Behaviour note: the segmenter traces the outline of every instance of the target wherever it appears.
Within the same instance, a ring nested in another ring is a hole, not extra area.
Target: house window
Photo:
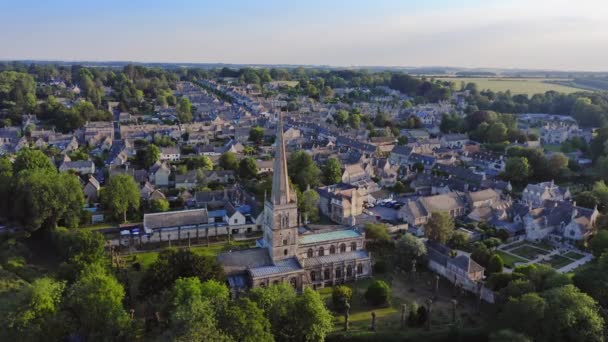
[[[330,271],[329,269],[325,269],[324,272],[324,279],[326,280],[330,279]]]
[[[325,248],[321,247],[319,249],[318,255],[320,256],[324,256],[324,249]]]
[[[358,264],[357,267],[357,274],[362,274],[363,272],[363,266],[362,264]]]
[[[233,221],[234,225],[235,224],[237,223],[237,219],[236,217]]]
[[[309,248],[307,252],[307,257],[312,258],[314,253],[313,249],[311,248]]]
[[[340,246],[340,253],[345,253],[346,251],[346,246],[343,242]]]
[[[346,271],[346,273],[347,277],[351,277],[352,276],[353,270],[352,265],[348,265]]]
[[[331,245],[333,246],[330,246],[330,250],[329,253],[331,254],[335,254],[335,246]]]
[[[356,251],[357,249],[357,244],[356,242],[352,242],[351,245],[351,251]]]

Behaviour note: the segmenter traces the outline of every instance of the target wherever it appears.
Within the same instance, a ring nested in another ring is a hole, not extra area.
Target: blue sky
[[[446,0],[304,1],[194,1],[122,0],[88,1],[0,0],[0,59],[121,60],[171,62],[323,64],[341,66],[368,65],[493,67],[608,71],[608,0],[534,0],[486,1],[472,0],[450,1]]]

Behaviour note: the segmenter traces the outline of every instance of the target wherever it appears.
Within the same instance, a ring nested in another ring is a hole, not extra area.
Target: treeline
[[[469,105],[467,112],[474,112],[478,110],[490,110],[502,113],[544,113],[564,115],[571,115],[578,121],[581,126],[588,127],[601,127],[608,124],[608,93],[591,92],[580,92],[569,94],[561,93],[553,91],[548,91],[543,94],[535,94],[531,96],[524,94],[511,95],[510,91],[502,92],[494,92],[490,90],[479,91],[476,84],[472,83],[468,83],[461,89],[470,91],[467,101]]]

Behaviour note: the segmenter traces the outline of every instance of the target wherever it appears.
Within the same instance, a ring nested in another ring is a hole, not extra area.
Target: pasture
[[[470,83],[468,82],[476,83],[479,91],[488,89],[497,92],[503,92],[510,90],[513,95],[518,94],[527,94],[530,96],[539,93],[544,93],[551,90],[566,93],[571,93],[581,91],[585,91],[585,89],[562,85],[563,84],[549,83],[556,81],[570,81],[566,79],[523,78],[505,78],[493,77],[489,78],[461,77],[437,77],[436,79],[447,81],[451,81],[455,83],[457,88],[459,88],[461,82]]]

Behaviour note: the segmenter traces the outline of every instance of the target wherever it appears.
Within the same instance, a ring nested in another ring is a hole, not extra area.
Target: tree
[[[168,211],[170,206],[168,201],[166,199],[162,198],[157,198],[159,199],[154,199],[150,201],[150,207],[153,213],[154,212],[164,212]]]
[[[264,341],[275,341],[271,331],[271,325],[268,319],[264,316],[264,312],[254,302],[247,298],[240,298],[235,303],[231,303],[220,315],[220,325],[223,331],[227,332],[235,341],[251,342]]]
[[[65,283],[46,277],[37,279],[30,285],[22,287],[14,297],[16,301],[15,307],[5,307],[7,314],[1,320],[6,331],[0,332],[0,337],[4,336],[8,341],[8,336],[13,335],[17,340],[30,341],[54,339],[59,339],[63,336],[54,336],[52,326],[57,324],[61,304],[62,294],[65,288]]]
[[[461,231],[455,231],[452,235],[449,241],[448,245],[453,248],[457,249],[461,249],[465,247],[468,242],[468,235],[465,233]]]
[[[345,303],[351,303],[353,293],[351,288],[347,286],[343,285],[338,285],[333,288],[332,295],[332,300],[334,308],[339,312],[343,312],[345,309]]]
[[[85,203],[83,192],[77,177],[68,173],[57,173],[56,170],[40,169],[22,170],[17,176],[15,182],[15,194],[13,205],[12,215],[30,230],[36,230],[42,228],[55,228],[60,221],[69,227],[77,227],[82,209]]]
[[[253,142],[257,145],[261,144],[264,138],[265,133],[263,128],[259,126],[255,126],[250,129],[249,134],[249,140]]]
[[[304,214],[309,221],[313,222],[317,222],[319,219],[319,202],[320,198],[318,193],[315,190],[311,189],[303,192],[300,199],[298,200],[298,204],[300,208],[300,212]]]
[[[311,189],[319,184],[320,176],[320,171],[310,155],[303,151],[299,150],[290,155],[288,161],[288,169],[289,175],[293,183],[301,190],[306,190],[310,185]]]
[[[599,230],[597,234],[592,238],[590,245],[594,255],[597,257],[601,256],[608,248],[608,231],[606,230]]]
[[[494,254],[490,259],[488,263],[488,266],[486,270],[488,274],[497,273],[502,273],[504,265],[504,263],[502,259],[499,254]]]
[[[160,156],[161,152],[159,148],[154,144],[149,144],[146,148],[144,155],[144,165],[142,165],[146,168],[150,168],[153,165],[158,161],[160,160]]]
[[[544,317],[542,323],[544,335],[542,337],[550,341],[602,341],[605,322],[600,313],[600,309],[595,301],[589,296],[581,291],[573,285],[560,286],[541,294],[545,299],[547,304]],[[554,328],[559,326],[559,330]]]
[[[169,248],[160,252],[157,259],[146,271],[140,283],[140,290],[139,292],[142,297],[157,294],[166,289],[170,288],[176,279],[187,277],[196,277],[203,281],[214,279],[220,281],[224,281],[224,274],[222,269],[214,257],[198,255],[189,250],[178,250]]]
[[[341,127],[343,126],[347,123],[349,118],[349,114],[346,110],[340,109],[333,116],[335,121],[337,125]]]
[[[488,141],[491,143],[497,143],[505,141],[507,137],[507,133],[508,131],[506,126],[502,122],[498,122],[490,125],[487,132]]]
[[[349,122],[350,126],[354,129],[359,129],[359,128],[361,124],[361,115],[359,114],[351,113],[349,117]]]
[[[52,231],[52,237],[53,243],[58,255],[65,261],[82,265],[86,265],[95,263],[102,264],[105,260],[105,253],[106,241],[103,235],[95,231],[79,229],[69,229],[62,227],[58,227]]]
[[[369,222],[365,223],[364,227],[366,238],[378,241],[390,241],[390,236],[388,233],[388,228],[386,224],[380,223],[375,223]]]
[[[23,170],[28,170],[43,169],[53,171],[57,170],[51,161],[44,153],[39,150],[35,150],[27,148],[23,148],[18,152],[13,165],[13,173],[16,174]]]
[[[239,163],[239,176],[243,179],[252,179],[257,177],[258,171],[256,161],[251,157],[248,157],[241,159]]]
[[[564,171],[568,169],[568,165],[569,159],[562,153],[557,152],[552,154],[548,161],[548,168],[546,168],[550,171],[552,178],[558,178]]]
[[[545,319],[546,319],[545,315],[547,304],[544,298],[542,298],[538,293],[529,293],[524,295],[520,298],[510,298],[504,307],[501,315],[499,321],[507,327],[510,327],[526,334],[532,337],[539,337],[543,336],[543,332],[541,328]]]
[[[231,170],[235,171],[239,168],[239,163],[236,154],[232,152],[226,152],[221,155],[221,156],[219,160],[219,165],[222,169],[227,170]]]
[[[328,185],[336,184],[341,182],[342,174],[341,166],[340,162],[337,158],[331,157],[326,162],[323,167],[323,173],[324,183]]]
[[[381,280],[377,280],[370,284],[365,293],[365,297],[368,302],[372,305],[376,306],[388,304],[390,303],[391,291],[390,286],[385,282]]]
[[[397,242],[396,249],[396,260],[397,265],[403,269],[408,271],[411,269],[413,260],[422,261],[422,258],[426,255],[427,251],[425,244],[419,239],[411,234],[407,233]]]
[[[177,110],[178,115],[178,119],[183,123],[187,123],[191,122],[193,118],[191,110],[192,110],[192,105],[188,97],[183,97],[179,99]]]
[[[212,305],[210,302],[202,297],[201,281],[195,277],[189,277],[187,278],[181,278],[176,280],[172,291],[172,306],[170,318],[171,326],[167,339],[178,341],[229,341],[229,337],[217,327],[217,323]]]
[[[475,243],[471,254],[471,258],[479,264],[484,267],[488,267],[490,258],[492,257],[492,253],[485,244],[481,243]]]
[[[84,270],[76,282],[69,287],[66,306],[79,323],[79,332],[87,339],[93,340],[108,339],[106,338],[115,339],[125,335],[125,330],[129,326],[130,320],[122,305],[125,294],[124,288],[112,275],[108,274],[106,270],[97,265],[92,265]]]
[[[135,210],[139,208],[140,202],[140,194],[139,189],[134,179],[130,175],[122,174],[112,176],[106,186],[101,190],[101,201],[105,207],[110,209],[117,214],[122,212],[123,222],[127,222],[127,211],[130,209]]]
[[[293,323],[292,336],[287,340],[307,342],[320,341],[324,341],[326,336],[333,328],[333,317],[324,304],[318,291],[305,287],[302,296],[297,296],[295,302],[290,309],[291,317],[293,317],[292,325]]]
[[[508,179],[515,182],[522,182],[528,179],[530,175],[530,166],[527,158],[523,157],[512,157],[507,159],[504,176]]]
[[[443,244],[447,243],[451,236],[454,230],[454,223],[452,219],[447,212],[433,212],[425,225],[425,233],[428,238],[433,241]]]

